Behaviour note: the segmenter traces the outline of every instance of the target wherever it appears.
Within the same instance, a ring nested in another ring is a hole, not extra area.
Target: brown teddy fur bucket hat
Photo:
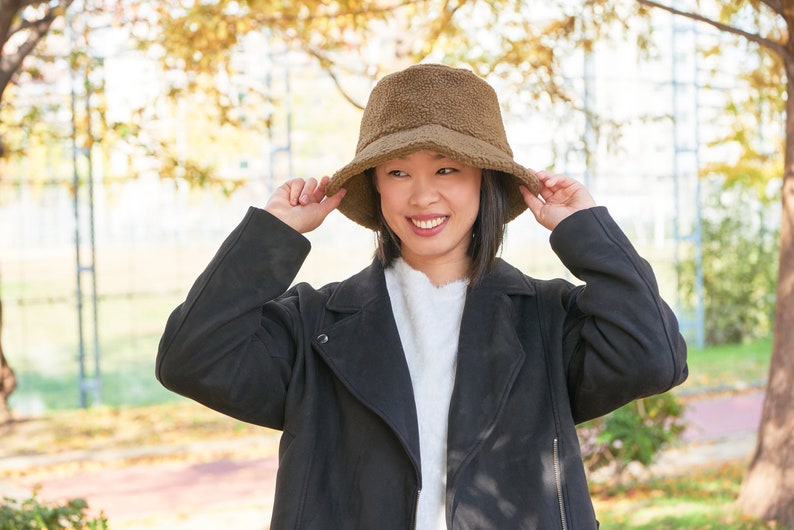
[[[379,81],[372,91],[362,117],[356,153],[352,161],[334,174],[326,192],[331,196],[343,187],[348,191],[338,209],[353,221],[374,230],[378,229],[373,203],[371,186],[364,174],[366,170],[389,160],[421,150],[432,150],[471,166],[501,171],[513,177],[516,186],[509,187],[508,206],[508,221],[522,213],[527,207],[517,186],[524,184],[534,193],[539,193],[540,185],[533,171],[516,163],[506,137],[496,92],[489,84],[471,71],[437,64],[419,64],[386,76]]]

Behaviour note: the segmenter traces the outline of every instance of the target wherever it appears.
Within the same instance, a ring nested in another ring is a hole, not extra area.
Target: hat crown
[[[496,92],[489,84],[470,71],[437,64],[420,64],[386,76],[380,80],[371,93],[361,121],[359,139],[356,150],[357,154],[377,140],[395,133],[407,131],[428,125],[438,125],[485,142],[512,157],[512,151],[507,140]]]

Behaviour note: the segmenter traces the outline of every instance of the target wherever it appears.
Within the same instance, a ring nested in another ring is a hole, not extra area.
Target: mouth
[[[409,218],[410,222],[417,228],[424,230],[430,230],[435,228],[443,224],[448,218],[448,216],[439,216],[437,217],[420,219],[416,218]]]

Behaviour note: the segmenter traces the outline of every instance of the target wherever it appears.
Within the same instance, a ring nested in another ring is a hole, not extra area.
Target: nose
[[[431,205],[437,201],[439,197],[439,192],[436,180],[433,175],[423,175],[415,175],[411,182],[412,186],[410,199],[413,206],[424,207]]]

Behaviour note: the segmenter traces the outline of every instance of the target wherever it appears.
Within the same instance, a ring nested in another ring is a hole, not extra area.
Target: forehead
[[[410,162],[415,161],[440,161],[442,160],[457,161],[453,158],[438,152],[429,150],[420,150],[396,157],[386,161],[384,164],[391,162],[400,161]]]
[[[397,157],[400,159],[406,160],[408,159],[420,157],[434,159],[441,159],[448,158],[447,156],[437,152],[426,150],[418,151]]]

